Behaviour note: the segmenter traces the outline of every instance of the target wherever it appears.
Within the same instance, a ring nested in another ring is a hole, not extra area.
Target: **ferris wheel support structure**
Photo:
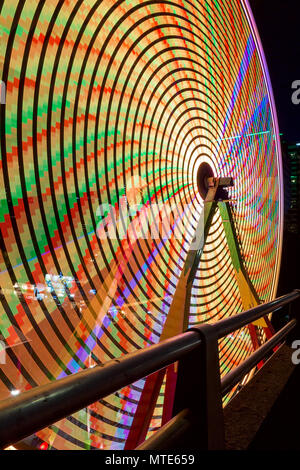
[[[240,245],[235,227],[234,218],[227,188],[234,186],[233,178],[223,177],[217,178],[212,175],[212,170],[205,164],[199,166],[198,175],[198,188],[201,195],[204,199],[204,208],[196,229],[194,238],[186,258],[173,298],[172,302],[160,339],[162,341],[179,334],[187,329],[191,302],[191,294],[194,281],[214,215],[219,208],[227,243],[235,273],[243,310],[248,310],[260,304],[260,300],[247,272],[241,251]],[[162,418],[162,425],[166,424],[172,417],[177,375],[177,363],[147,377],[145,383],[131,429],[127,439],[125,449],[133,449],[143,442],[146,438],[161,387],[165,378],[165,394]],[[268,339],[275,333],[267,316],[248,326],[249,331],[254,350],[258,349],[261,345],[257,331],[258,327],[262,328]]]

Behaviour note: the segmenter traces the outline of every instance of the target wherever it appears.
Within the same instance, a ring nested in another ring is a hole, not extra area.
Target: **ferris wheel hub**
[[[209,189],[209,178],[214,178],[214,174],[212,169],[210,165],[206,162],[204,162],[200,164],[197,174],[197,182],[198,190],[202,198],[205,200],[206,197]]]
[[[229,177],[215,177],[213,171],[211,167],[207,162],[203,162],[199,167],[197,174],[197,182],[198,190],[200,194],[204,201],[206,201],[210,190],[214,190],[214,199],[221,200],[228,199],[228,193],[224,189],[234,186],[233,178]]]

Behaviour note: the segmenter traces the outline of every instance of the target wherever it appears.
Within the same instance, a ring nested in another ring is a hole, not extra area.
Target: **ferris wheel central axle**
[[[198,190],[202,198],[206,202],[211,202],[214,200],[228,200],[229,198],[226,189],[234,186],[234,182],[232,177],[222,177],[216,178],[211,167],[207,162],[203,162],[199,167],[197,174],[197,182]]]

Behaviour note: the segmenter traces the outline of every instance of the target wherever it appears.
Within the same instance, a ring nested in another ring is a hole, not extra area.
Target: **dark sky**
[[[300,104],[295,106],[292,102],[292,83],[296,80],[300,80],[300,0],[250,0],[264,49],[268,65],[274,92],[279,121],[280,130],[289,142],[300,142]]]

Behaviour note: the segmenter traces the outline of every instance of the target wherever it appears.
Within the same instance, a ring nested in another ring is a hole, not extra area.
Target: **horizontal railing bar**
[[[245,312],[241,313],[220,321],[214,325],[217,329],[219,339],[238,330],[247,325],[254,322],[264,316],[274,311],[274,310],[284,306],[300,298],[300,290],[294,290],[292,293],[285,295],[266,304],[259,305]]]
[[[104,397],[140,379],[172,364],[199,346],[201,342],[198,334],[194,332],[187,332],[163,342],[113,360],[101,365],[77,373],[56,381],[35,388],[16,397],[11,397],[0,402],[0,448],[4,448],[64,418]]]
[[[248,373],[262,360],[263,360],[270,351],[281,343],[287,336],[290,332],[296,326],[297,322],[295,319],[293,319],[275,335],[258,349],[247,359],[239,366],[230,372],[222,379],[221,384],[222,390],[222,394],[225,395]]]
[[[272,313],[278,312],[278,311],[282,310],[283,307],[282,306],[274,310],[272,310]]]

